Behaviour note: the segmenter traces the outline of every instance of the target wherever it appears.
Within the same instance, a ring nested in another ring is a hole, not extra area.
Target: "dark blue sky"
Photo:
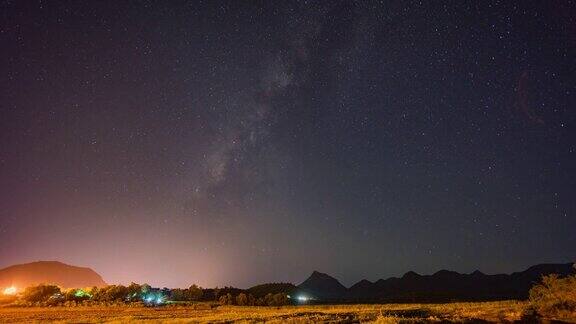
[[[300,282],[313,270],[330,273],[349,285],[363,278],[375,280],[407,272],[432,273],[443,268],[461,271],[512,272],[536,263],[573,261],[576,256],[576,110],[576,4],[572,1],[445,1],[441,3],[393,1],[262,2],[138,1],[1,1],[0,12],[0,267],[35,260],[56,260],[93,267],[109,282],[148,282],[159,286],[232,285],[243,287],[266,281]]]

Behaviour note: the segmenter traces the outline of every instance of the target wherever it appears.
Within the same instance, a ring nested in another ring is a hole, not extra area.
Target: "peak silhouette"
[[[407,271],[402,277],[402,279],[417,279],[421,277],[419,274],[413,271]]]
[[[298,290],[302,292],[306,293],[316,298],[327,299],[332,299],[341,298],[342,295],[346,294],[347,289],[336,279],[326,274],[317,271],[313,271],[311,275],[302,283],[298,286]]]

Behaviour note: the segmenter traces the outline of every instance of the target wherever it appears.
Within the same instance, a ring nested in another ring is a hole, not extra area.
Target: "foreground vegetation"
[[[556,275],[550,275],[544,277],[541,283],[534,286],[530,291],[530,308],[536,315],[551,318],[576,320],[576,275],[568,276],[564,278],[560,278]]]
[[[157,307],[131,306],[127,304],[114,306],[40,307],[0,307],[0,318],[10,322],[25,323],[41,321],[80,322],[86,323],[105,322],[119,323],[148,321],[155,322],[183,323],[194,322],[230,322],[234,321],[245,322],[329,322],[333,323],[344,322],[414,323],[419,322],[464,322],[471,321],[510,322],[526,319],[526,310],[529,306],[528,302],[509,301],[491,302],[433,304],[385,304],[363,305],[318,305],[273,307],[255,306],[234,306],[203,302],[184,305],[168,305]]]
[[[228,287],[223,288],[203,289],[195,285],[185,289],[153,288],[146,284],[141,285],[133,283],[128,286],[118,285],[112,285],[101,287],[62,289],[55,285],[42,284],[28,287],[23,291],[9,295],[0,296],[0,305],[10,304],[14,306],[34,306],[38,307],[49,306],[104,306],[128,304],[132,306],[146,305],[153,306],[182,302],[215,302],[221,305],[252,306],[281,306],[293,304],[288,295],[289,291],[282,290],[286,284],[273,284],[261,285],[266,289],[252,289],[260,287],[260,285],[247,290]]]

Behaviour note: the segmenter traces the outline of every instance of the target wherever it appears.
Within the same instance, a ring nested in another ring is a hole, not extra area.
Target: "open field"
[[[333,323],[368,322],[390,323],[445,322],[512,322],[521,320],[528,303],[516,301],[491,302],[435,304],[386,304],[364,305],[324,305],[302,306],[266,307],[214,306],[208,304],[184,305],[170,305],[162,307],[95,306],[89,307],[0,307],[0,318],[2,322],[25,323],[45,321],[68,322],[114,322],[118,323],[147,321],[154,322],[186,323],[207,322],[229,322],[233,321],[246,322],[328,322]]]

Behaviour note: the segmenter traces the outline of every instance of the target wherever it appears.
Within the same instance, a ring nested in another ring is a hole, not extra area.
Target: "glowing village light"
[[[165,296],[164,296],[160,294],[150,294],[143,298],[143,300],[148,304],[162,305],[165,301]]]
[[[297,296],[296,299],[300,302],[306,302],[310,299],[306,296],[300,295],[301,296]]]
[[[82,289],[78,289],[74,292],[74,296],[77,297],[82,298],[86,297],[90,298],[93,296]]]
[[[3,294],[6,295],[15,295],[17,291],[17,288],[14,286],[10,286],[12,287],[8,287],[3,290]]]

